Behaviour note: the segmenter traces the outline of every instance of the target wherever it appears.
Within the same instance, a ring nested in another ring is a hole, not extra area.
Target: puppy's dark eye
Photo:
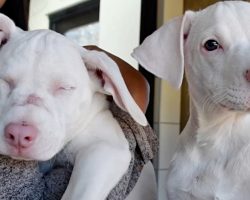
[[[205,45],[204,43],[204,48],[208,51],[213,51],[220,48],[220,44],[215,40],[211,40],[213,39],[206,41]]]

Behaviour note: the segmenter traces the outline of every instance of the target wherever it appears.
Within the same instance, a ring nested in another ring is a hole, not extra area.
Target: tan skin
[[[0,8],[3,6],[6,0],[0,0]]]
[[[147,81],[141,73],[135,69],[130,65],[123,60],[116,56],[98,47],[93,45],[88,45],[90,46],[84,46],[85,48],[89,50],[93,50],[102,51],[106,53],[116,62],[119,67],[119,68],[127,86],[129,91],[136,102],[143,112],[145,113],[148,105],[149,99],[149,90],[150,92],[149,86]]]

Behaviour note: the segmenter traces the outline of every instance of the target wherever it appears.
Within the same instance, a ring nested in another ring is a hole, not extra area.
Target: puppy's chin
[[[22,161],[20,160],[25,161],[47,161],[51,159],[52,158],[54,157],[52,156],[53,157],[43,158],[39,158],[31,157],[19,156],[15,156],[9,155],[11,156],[7,156],[15,160],[19,160]]]
[[[34,160],[34,159],[23,157],[10,156],[12,159],[17,160],[30,161]]]
[[[23,151],[23,152],[13,150],[10,152],[11,151],[7,152],[0,152],[0,154],[7,156],[15,160],[33,161],[45,161],[49,160],[55,156],[56,155],[56,151],[55,153],[43,154],[42,155],[39,153],[33,153],[30,151],[25,151],[27,152]]]

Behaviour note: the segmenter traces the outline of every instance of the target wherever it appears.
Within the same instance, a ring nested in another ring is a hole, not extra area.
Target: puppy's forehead
[[[63,36],[59,34],[52,31],[46,30],[39,30],[37,31],[24,32],[20,37],[13,41],[11,41],[16,47],[17,48],[12,48],[12,53],[17,56],[17,54],[30,55],[32,54],[37,60],[40,56],[42,59],[49,58],[50,62],[56,61],[63,60],[64,62],[69,59],[72,58],[73,60],[77,58],[81,58],[78,50],[76,46],[70,41]]]
[[[65,72],[77,74],[82,74],[84,70],[83,63],[79,49],[81,48],[77,46],[63,36],[52,31],[44,30],[40,30],[38,31],[32,31],[24,32],[14,38],[11,38],[9,42],[0,50],[0,67],[5,68],[3,67],[9,68],[10,65],[11,67],[10,71],[14,69],[18,74],[18,71],[27,70],[37,70],[41,73],[48,73],[48,71],[51,73],[65,73]]]
[[[225,2],[220,2],[213,5],[199,12],[197,12],[197,14],[193,22],[193,26],[194,26],[196,30],[201,30],[203,31],[209,29],[213,29],[217,31],[221,26],[223,31],[227,27],[232,31],[237,31],[250,32],[250,3],[238,1],[223,1]]]

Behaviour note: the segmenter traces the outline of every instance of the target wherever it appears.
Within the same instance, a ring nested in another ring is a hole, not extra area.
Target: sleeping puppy
[[[131,157],[128,143],[119,125],[110,112],[106,94],[112,95],[115,102],[120,108],[131,114],[135,121],[143,125],[147,124],[145,116],[128,92],[117,65],[105,54],[97,51],[89,51],[74,44],[61,35],[49,30],[23,31],[16,27],[11,20],[4,15],[0,15],[0,39],[1,43],[0,58],[0,153],[18,159],[43,161],[51,158],[67,144],[68,151],[73,155],[74,169],[67,189],[62,200],[102,200],[106,198],[111,190],[125,173],[129,165]]]
[[[223,1],[198,12],[187,11],[184,16],[176,18],[170,21],[146,39],[141,46],[134,50],[133,56],[147,69],[158,76],[169,81],[173,86],[180,88],[185,68],[190,94],[190,118],[180,137],[179,147],[173,159],[169,169],[167,181],[167,190],[168,200],[208,200],[212,199],[221,200],[250,200],[250,194],[250,77],[250,4],[242,1]]]

